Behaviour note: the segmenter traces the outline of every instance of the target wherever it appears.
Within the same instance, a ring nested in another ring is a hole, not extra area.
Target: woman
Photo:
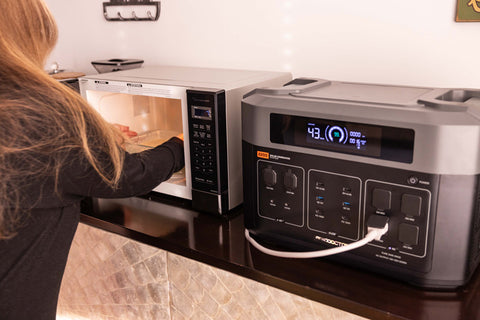
[[[173,138],[157,148],[134,155],[126,154],[122,148],[123,139],[119,130],[108,124],[74,91],[50,78],[43,70],[46,58],[56,43],[57,31],[55,22],[42,0],[1,0],[0,6],[0,319],[55,319],[56,307],[60,285],[72,239],[79,221],[79,203],[84,196],[105,197],[126,197],[146,193],[183,167],[183,140]]]

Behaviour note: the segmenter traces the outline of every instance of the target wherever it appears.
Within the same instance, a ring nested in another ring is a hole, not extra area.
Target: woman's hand
[[[128,126],[117,124],[112,124],[118,129],[128,138],[134,137],[138,135],[137,132],[129,130],[129,126]]]

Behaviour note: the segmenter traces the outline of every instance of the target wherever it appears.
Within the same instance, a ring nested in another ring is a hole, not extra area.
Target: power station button
[[[284,177],[284,183],[285,187],[289,190],[292,190],[297,188],[297,181],[298,179],[296,175],[289,169],[285,174]]]
[[[419,227],[417,226],[403,223],[399,225],[398,230],[398,240],[402,242],[403,243],[410,245],[418,245],[419,237]]]
[[[418,177],[414,176],[410,176],[409,178],[408,176],[407,183],[411,185],[416,185],[419,181]]]
[[[401,200],[401,212],[406,215],[412,217],[421,215],[422,199],[420,196],[413,195],[407,194],[403,194]]]
[[[269,187],[273,187],[277,182],[277,172],[270,167],[266,167],[268,168],[263,169],[263,175],[264,183]]]
[[[375,188],[372,193],[372,203],[373,207],[374,207],[381,210],[390,210],[391,208],[391,201],[392,195],[391,191],[382,189]]]

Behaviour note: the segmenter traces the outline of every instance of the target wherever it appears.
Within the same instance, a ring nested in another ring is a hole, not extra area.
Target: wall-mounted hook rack
[[[103,2],[103,12],[104,16],[107,21],[155,21],[159,19],[161,8],[160,1],[140,0],[111,0],[108,2]]]

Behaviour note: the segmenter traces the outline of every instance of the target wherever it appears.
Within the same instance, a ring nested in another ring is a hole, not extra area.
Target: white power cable
[[[263,246],[256,241],[250,237],[249,231],[245,228],[245,236],[248,241],[256,248],[262,252],[273,256],[285,258],[314,258],[327,256],[336,254],[352,250],[360,247],[374,240],[379,240],[383,235],[387,233],[388,229],[388,223],[384,224],[383,228],[377,227],[368,227],[368,232],[364,238],[360,240],[343,246],[327,249],[315,251],[303,252],[297,252],[279,251],[270,249]]]

